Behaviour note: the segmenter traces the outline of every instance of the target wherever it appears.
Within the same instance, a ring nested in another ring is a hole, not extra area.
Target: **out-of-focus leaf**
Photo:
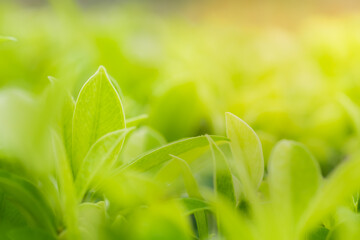
[[[217,220],[220,225],[220,234],[219,238],[223,237],[226,239],[233,240],[244,239],[249,240],[262,239],[254,233],[261,234],[255,230],[253,225],[248,221],[245,216],[241,214],[241,212],[234,210],[232,203],[231,203],[219,196],[215,201],[212,201],[211,206],[217,214]]]
[[[262,180],[264,172],[264,162],[261,143],[258,137],[251,127],[239,118],[231,113],[226,113],[226,128],[227,136],[230,140],[230,144],[233,155],[234,160],[234,164],[238,172],[238,176],[243,183],[250,181],[253,186],[251,187],[258,187]]]
[[[80,201],[85,194],[87,189],[93,180],[96,175],[100,172],[105,173],[104,171],[108,170],[114,163],[117,159],[122,147],[125,137],[131,129],[122,129],[107,134],[102,137],[97,141],[93,145],[84,159],[76,177],[75,184],[78,194]]]
[[[72,163],[75,176],[79,169],[87,153],[93,144],[100,138],[106,134],[117,130],[125,128],[125,118],[122,104],[119,96],[112,84],[108,76],[104,67],[100,67],[96,73],[85,83],[79,94],[75,107],[73,122],[73,134]]]
[[[68,161],[66,150],[61,140],[58,135],[54,134],[53,139],[54,150],[56,162],[56,166],[59,185],[60,200],[62,204],[62,214],[63,214],[66,231],[67,238],[72,239],[78,239],[80,235],[78,227],[78,217],[77,206],[78,202],[76,196],[76,194],[73,177],[69,159]]]
[[[7,235],[9,231],[13,230],[15,228],[26,226],[27,222],[27,216],[24,216],[19,208],[16,204],[16,203],[6,198],[4,193],[0,190],[0,217],[1,215],[0,222],[0,239],[7,239]]]
[[[327,228],[323,227],[318,227],[305,238],[307,240],[325,240],[329,239],[327,238],[329,234],[329,230]]]
[[[55,217],[52,210],[46,201],[43,196],[36,187],[29,182],[17,176],[11,174],[11,173],[0,170],[0,186],[5,196],[13,202],[22,207],[26,211],[27,217],[30,221],[33,221],[35,225],[42,228],[46,231],[53,235],[55,235],[56,230]]]
[[[123,234],[115,239],[143,240],[156,239],[166,240],[164,239],[181,240],[192,239],[189,237],[191,233],[189,224],[186,216],[183,215],[182,209],[178,202],[179,201],[163,201],[159,203],[154,203],[146,208],[138,208],[133,211],[126,222],[123,226],[124,231]]]
[[[186,210],[185,214],[189,215],[199,211],[209,210],[211,209],[208,203],[203,200],[192,198],[181,198],[179,201],[183,204]]]
[[[360,156],[356,154],[337,167],[324,182],[315,197],[310,203],[309,207],[306,209],[299,225],[299,231],[304,232],[314,226],[327,216],[341,204],[347,198],[351,199],[352,194],[354,194],[360,187]]]
[[[167,184],[169,181],[173,180],[173,176],[170,176],[168,172],[168,165],[171,168],[176,167],[174,168],[180,169],[184,182],[185,187],[188,194],[190,198],[194,198],[203,199],[203,198],[200,192],[198,184],[192,172],[188,163],[183,159],[174,155],[170,154],[172,158],[171,162],[170,162],[166,165],[157,173],[156,178],[157,181]]]
[[[359,214],[355,213],[349,209],[340,207],[337,211],[338,219],[338,224],[332,228],[328,235],[329,235],[327,239],[325,240],[341,240],[345,239],[347,240],[360,239],[360,218]]]
[[[164,186],[154,181],[154,179],[147,176],[141,173],[135,172],[127,171],[114,176],[112,175],[101,175],[101,182],[98,188],[101,193],[112,203],[112,207],[119,209],[137,207],[150,204],[164,198],[165,195]]]
[[[181,172],[184,180],[184,184],[188,194],[190,198],[192,198],[203,199],[203,198],[200,192],[199,187],[193,174],[187,162],[183,159],[173,155],[169,155],[173,158],[172,162],[175,163],[177,168],[181,169]],[[201,211],[199,210],[194,213],[194,214],[197,226],[199,237],[201,239],[206,239],[208,236],[208,227],[206,215],[205,211]],[[166,177],[167,167],[166,165],[157,176],[157,179],[159,179],[159,176]],[[164,183],[164,179],[160,179],[163,181]],[[175,166],[170,166],[173,167]]]
[[[234,192],[234,187],[232,175],[226,158],[222,151],[219,148],[211,138],[207,136],[212,154],[214,169],[214,173],[213,175],[214,179],[214,183],[215,193],[223,196],[229,200],[235,207],[236,203],[236,200]]]
[[[53,112],[45,110],[43,99],[36,98],[36,96],[24,91],[16,89],[7,89],[0,92],[0,148],[3,153],[20,161],[23,166],[30,172],[43,173],[47,174],[52,166],[52,161],[41,161],[46,158],[49,158],[50,152],[48,149],[48,133],[49,119]],[[39,177],[35,174],[30,177]]]
[[[119,163],[127,163],[135,158],[139,155],[162,146],[166,144],[166,140],[160,133],[155,130],[147,126],[143,126],[130,133],[125,142],[119,158],[122,161]]]
[[[126,120],[126,125],[128,128],[131,127],[136,127],[148,118],[148,115],[147,114],[144,114],[140,115],[136,117],[131,118]]]
[[[72,155],[72,123],[74,110],[75,106],[75,102],[73,98],[70,94],[65,95],[65,100],[62,111],[60,123],[60,127],[62,132],[65,146],[69,161],[71,159]]]
[[[8,233],[8,239],[11,240],[56,240],[57,238],[50,234],[46,232],[39,228],[28,227],[24,227],[22,228],[14,229]]]
[[[192,136],[199,133],[199,128],[201,128],[204,120],[201,114],[203,110],[197,87],[194,82],[187,82],[172,87],[166,91],[158,100],[153,103],[149,117],[149,125],[163,134],[168,141],[173,141],[178,139]]]
[[[280,231],[289,238],[293,236],[296,224],[303,213],[318,190],[321,182],[321,172],[317,162],[304,146],[296,142],[285,140],[281,140],[275,147],[270,157],[268,165],[268,170],[269,172],[268,179],[270,194],[272,201],[274,214],[279,222]]]
[[[154,150],[144,154],[135,159],[131,162],[119,170],[126,169],[130,169],[138,171],[147,171],[154,167],[158,166],[170,160],[171,158],[170,154],[177,156],[182,156],[180,155],[191,151],[202,152],[204,151],[204,147],[207,147],[208,143],[206,136],[199,136],[197,137],[189,138],[173,142]],[[219,143],[227,141],[227,138],[219,136],[210,136],[214,141]]]
[[[105,202],[99,202],[97,203],[84,203],[80,204],[78,208],[79,214],[79,228],[81,232],[81,239],[86,240],[95,240],[102,239],[104,235],[104,226],[106,217],[105,210]]]
[[[340,99],[341,104],[343,105],[351,119],[354,127],[358,136],[360,137],[360,109],[350,98],[345,95],[340,95],[339,99]]]

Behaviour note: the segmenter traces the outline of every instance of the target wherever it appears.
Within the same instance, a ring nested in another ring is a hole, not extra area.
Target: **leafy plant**
[[[49,85],[39,97],[12,90],[4,90],[0,95],[0,107],[5,117],[1,118],[0,225],[2,239],[231,239],[312,239],[355,239],[360,233],[356,193],[360,186],[360,158],[355,152],[328,176],[323,178],[318,162],[303,144],[288,140],[282,140],[273,148],[266,170],[261,142],[253,129],[241,119],[230,113],[225,114],[227,137],[207,135],[183,139],[169,143],[155,130],[141,125],[146,123],[146,116],[127,119],[120,94],[103,66],[85,83],[75,102],[67,90],[66,83],[52,78]]]

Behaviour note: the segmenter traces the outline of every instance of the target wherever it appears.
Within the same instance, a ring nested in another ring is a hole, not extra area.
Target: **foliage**
[[[220,26],[211,21],[198,22],[195,28],[189,23],[166,15],[161,17],[133,6],[122,10],[80,11],[69,1],[52,1],[52,9],[24,9],[14,5],[0,5],[0,51],[0,238],[6,240],[29,239],[57,239],[61,240],[94,239],[170,239],[329,240],[358,239],[360,235],[359,197],[360,181],[360,131],[359,84],[354,80],[360,73],[357,65],[360,46],[356,33],[359,23],[357,19],[335,21],[327,26],[316,20],[294,32],[245,28],[236,31],[233,25]],[[102,66],[85,82],[93,68],[105,64],[111,75]]]
[[[1,159],[2,169],[0,173],[1,199],[1,229],[2,239],[188,239],[196,238],[203,239],[313,239],[340,239],[344,236],[352,239],[359,234],[357,210],[358,198],[350,198],[360,187],[360,158],[355,154],[324,179],[318,163],[304,145],[288,140],[280,141],[272,151],[266,172],[261,143],[250,126],[231,113],[226,114],[227,137],[207,135],[184,139],[167,144],[156,135],[154,130],[144,132],[144,128],[135,125],[142,122],[126,119],[121,99],[103,66],[98,71],[86,82],[74,104],[62,82],[54,78],[40,97],[30,96],[18,98],[26,93],[4,90],[1,94],[2,112],[8,117],[2,118]],[[197,169],[198,164],[203,167],[211,164],[213,184],[206,180],[207,172]],[[148,133],[150,141],[158,141],[155,145],[142,141],[130,141],[133,135],[144,139]],[[35,107],[22,112],[24,104]],[[40,142],[24,143],[36,137]],[[14,113],[24,114],[25,118],[20,118]],[[15,127],[28,131],[18,132]],[[125,158],[136,155],[133,160]],[[36,147],[36,152],[31,151],[31,147]],[[127,129],[127,121],[131,127]]]

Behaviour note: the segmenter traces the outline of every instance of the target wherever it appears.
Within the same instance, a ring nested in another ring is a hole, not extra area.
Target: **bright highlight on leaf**
[[[6,36],[0,36],[0,43],[10,41],[16,42],[18,40],[14,37]]]

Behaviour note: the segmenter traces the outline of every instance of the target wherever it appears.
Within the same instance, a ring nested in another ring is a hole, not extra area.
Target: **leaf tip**
[[[100,65],[97,71],[99,73],[101,73],[106,74],[106,70],[104,66],[102,65]]]
[[[225,112],[225,118],[227,119],[232,117],[236,117],[233,113],[229,112]]]

